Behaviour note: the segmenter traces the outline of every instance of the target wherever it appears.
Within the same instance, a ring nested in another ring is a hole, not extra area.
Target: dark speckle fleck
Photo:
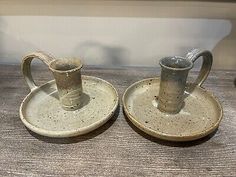
[[[209,167],[206,167],[207,172],[208,171],[212,171],[213,170]]]

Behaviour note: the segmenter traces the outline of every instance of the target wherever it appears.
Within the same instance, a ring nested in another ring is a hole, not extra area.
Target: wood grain
[[[100,128],[86,135],[74,138],[60,139],[47,138],[36,134],[26,129],[20,120],[18,111],[21,102],[29,91],[23,80],[19,65],[0,65],[0,164],[0,176],[106,176],[195,176],[236,176],[236,89],[234,85],[234,80],[236,76],[236,71],[212,71],[204,85],[208,89],[212,91],[219,99],[223,105],[224,113],[224,117],[218,130],[209,136],[197,141],[185,143],[172,143],[159,140],[151,137],[143,133],[136,128],[124,117],[121,105],[115,116],[110,121]],[[113,84],[117,88],[120,97],[129,85],[141,79],[156,76],[160,74],[160,70],[152,68],[121,68],[111,69],[87,67],[83,70],[83,74],[95,76],[105,79]],[[33,67],[36,80],[40,84],[47,82],[52,76],[45,66],[37,65]],[[197,72],[190,71],[190,81],[196,76]]]

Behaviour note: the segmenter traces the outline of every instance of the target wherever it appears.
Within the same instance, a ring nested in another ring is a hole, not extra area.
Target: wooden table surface
[[[236,89],[234,85],[234,80],[236,77],[236,71],[211,71],[210,75],[204,84],[204,87],[212,91],[219,99],[223,105],[224,115],[223,119],[218,130],[209,136],[196,141],[185,143],[172,143],[153,138],[140,131],[131,124],[123,114],[121,102],[116,115],[104,125],[96,130],[86,135],[72,138],[56,139],[44,137],[36,134],[26,129],[21,121],[19,117],[19,107],[22,100],[30,92],[22,77],[19,65],[0,65],[0,172],[0,176],[99,176],[195,176],[236,176]],[[148,68],[126,68],[112,69],[88,67],[83,68],[83,74],[95,76],[105,79],[113,84],[118,91],[120,98],[127,87],[136,81],[145,78],[158,76],[160,73],[160,69]],[[35,79],[40,85],[52,79],[52,75],[45,66],[39,65],[35,65],[33,74]],[[191,71],[190,76],[190,81],[196,77],[197,72]]]

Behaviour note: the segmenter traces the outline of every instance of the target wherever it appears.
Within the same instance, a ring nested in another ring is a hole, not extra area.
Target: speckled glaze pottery
[[[82,104],[81,99],[83,93],[82,86],[81,74],[80,70],[82,67],[80,60],[76,59],[64,59],[62,60],[52,60],[49,65],[49,68],[52,72],[55,79],[59,98],[62,108],[68,111],[72,111],[77,109],[81,107]]]
[[[189,52],[185,58],[181,57],[168,57],[160,60],[160,64],[162,67],[161,78],[151,78],[142,80],[131,85],[125,92],[122,99],[124,111],[131,122],[140,129],[150,135],[162,139],[172,141],[189,141],[201,138],[209,134],[217,129],[222,118],[223,112],[221,105],[216,97],[211,93],[200,87],[207,77],[210,71],[212,63],[212,54],[208,51],[202,51],[195,49]],[[202,55],[203,63],[199,75],[194,84],[186,84],[186,79],[189,71],[193,66],[193,62],[200,57]]]
[[[208,75],[211,69],[212,63],[212,56],[211,52],[207,51],[202,51],[195,49],[189,52],[185,58],[177,56],[171,57],[166,57],[160,60],[161,72],[161,78],[159,94],[158,99],[158,108],[160,111],[172,114],[178,113],[182,109],[184,102],[184,94],[186,87],[186,82],[189,71],[193,66],[195,61],[201,56],[203,57],[203,61],[202,68],[198,77],[195,84],[200,86],[204,82]]]
[[[115,111],[118,105],[118,94],[115,88],[111,84],[106,81],[96,77],[80,75],[80,70],[82,66],[79,60],[58,60],[48,55],[41,52],[35,52],[25,57],[22,62],[22,71],[25,79],[31,91],[25,98],[21,104],[20,109],[20,117],[25,126],[34,132],[44,136],[55,137],[71,137],[87,133],[101,126],[111,118]],[[48,65],[54,76],[55,80],[50,81],[41,86],[36,86],[32,78],[30,65],[33,58],[38,58]]]

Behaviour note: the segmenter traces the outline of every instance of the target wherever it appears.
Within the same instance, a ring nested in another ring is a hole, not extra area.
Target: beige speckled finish
[[[81,77],[81,73],[80,71],[82,67],[82,63],[79,59],[67,58],[62,60],[60,59],[56,59],[53,57],[43,52],[39,51],[40,52],[34,52],[30,54],[25,56],[22,61],[22,65],[21,66],[23,75],[27,83],[31,90],[37,88],[31,74],[31,69],[30,65],[32,60],[34,59],[38,59],[45,63],[51,71],[53,74],[57,87],[59,99],[61,103],[62,108],[68,111],[72,111],[80,108],[82,103],[81,102],[81,98],[80,98],[83,92],[82,85]]]
[[[79,135],[87,133],[97,128],[102,125],[110,119],[114,113],[118,105],[118,95],[116,90],[111,84],[104,80],[95,77],[87,76],[82,76],[83,90],[83,94],[81,98],[82,108],[74,111],[67,111],[62,108],[58,99],[58,94],[56,86],[55,81],[53,80],[31,91],[26,97],[23,101],[20,107],[20,117],[25,126],[31,130],[41,135],[52,137],[70,137]]]
[[[113,114],[118,105],[118,93],[112,85],[106,81],[95,77],[87,76],[81,76],[80,70],[82,66],[80,60],[72,59],[58,60],[42,52],[33,52],[22,59],[22,69],[23,75],[31,91],[23,101],[20,107],[20,117],[25,126],[37,133],[45,136],[54,137],[69,137],[87,133],[97,128],[105,123]],[[36,86],[31,74],[31,61],[35,58],[40,59],[47,65],[54,75],[55,80],[48,82],[40,87]]]
[[[52,71],[57,87],[59,99],[61,103],[62,108],[68,111],[71,111],[79,109],[82,105],[82,101],[81,97],[83,93],[83,89],[81,77],[81,72],[82,64],[80,60],[78,59],[68,58],[70,59],[57,60],[53,60],[49,65],[49,69]]]
[[[160,87],[160,78],[150,78],[142,80],[131,85],[125,92],[122,99],[123,103],[124,110],[127,116],[133,124],[143,131],[152,136],[162,139],[172,141],[189,141],[201,138],[209,134],[218,128],[220,122],[222,118],[223,113],[222,108],[217,98],[213,96],[213,94],[198,86],[197,85],[193,91],[186,90],[185,95],[186,97],[184,106],[180,112],[176,114],[169,114],[161,112],[157,108],[158,104],[157,100]]]
[[[216,98],[209,92],[200,87],[204,81],[205,81],[211,69],[213,58],[211,52],[206,50],[193,49],[187,54],[185,58],[177,56],[171,57],[166,57],[160,60],[160,64],[162,68],[161,73],[161,78],[156,78],[146,79],[133,84],[124,92],[123,99],[124,111],[133,124],[145,132],[151,135],[161,139],[173,141],[191,141],[205,136],[217,129],[222,118],[222,107]],[[195,61],[201,57],[203,58],[202,66],[196,81],[191,85],[186,83],[189,70],[193,67]]]

